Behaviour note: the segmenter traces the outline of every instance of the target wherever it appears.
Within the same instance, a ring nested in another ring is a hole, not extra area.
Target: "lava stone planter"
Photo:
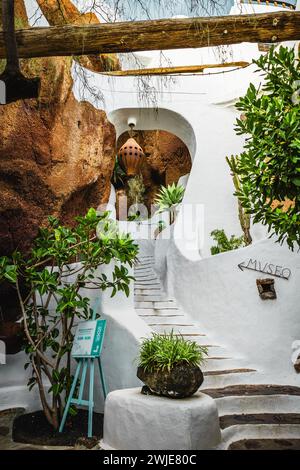
[[[137,376],[150,390],[154,394],[171,398],[184,398],[192,396],[199,388],[203,382],[203,375],[201,369],[198,367],[185,364],[178,364],[169,371],[167,370],[145,371],[143,367],[138,367]]]
[[[23,340],[23,332],[21,324],[15,322],[7,321],[0,324],[0,340],[4,342],[6,347],[6,354],[16,354],[22,350]]]

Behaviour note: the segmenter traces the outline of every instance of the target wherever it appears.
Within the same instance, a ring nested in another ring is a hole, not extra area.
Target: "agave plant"
[[[162,186],[154,202],[158,205],[158,213],[168,210],[170,211],[170,223],[174,222],[175,217],[174,216],[174,206],[182,202],[184,194],[185,188],[182,186],[174,183],[165,187]]]

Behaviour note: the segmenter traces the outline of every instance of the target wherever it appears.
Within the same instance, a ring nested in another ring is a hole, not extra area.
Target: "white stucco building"
[[[128,77],[109,77],[88,72],[90,85],[99,89],[104,95],[104,107],[119,136],[128,129],[128,118],[135,116],[137,130],[161,129],[176,134],[187,146],[193,161],[191,173],[185,178],[186,189],[182,208],[174,227],[156,240],[141,240],[141,258],[145,263],[145,277],[149,276],[149,286],[153,274],[162,285],[166,301],[175,302],[187,321],[209,338],[209,344],[212,348],[212,366],[208,365],[204,388],[225,391],[216,393],[220,417],[224,415],[277,413],[289,415],[296,412],[300,404],[300,382],[292,362],[292,346],[300,337],[299,305],[300,301],[300,254],[267,238],[265,227],[257,225],[250,227],[254,243],[248,247],[214,256],[210,255],[211,240],[210,234],[213,229],[224,228],[229,235],[241,233],[232,179],[225,157],[240,153],[243,147],[243,138],[235,135],[234,124],[238,114],[234,104],[245,92],[250,82],[257,85],[262,78],[254,72],[256,66],[250,65],[243,68],[206,69],[203,74],[177,76],[170,79],[153,77],[148,84],[156,89],[142,100],[140,91],[143,86],[139,79]],[[164,311],[164,306],[155,305],[156,299],[135,300],[133,293],[127,301],[117,296],[112,302],[105,294],[102,299],[103,314],[108,320],[109,341],[104,350],[104,368],[110,390],[137,385],[134,361],[141,338],[151,333],[149,318],[142,310]],[[196,65],[235,61],[250,62],[262,53],[256,44],[244,43],[226,47],[165,51],[164,56],[174,65]],[[33,395],[26,392],[25,373],[21,372],[21,356],[10,357],[6,366],[0,366],[0,407],[21,405],[35,408]],[[227,448],[234,441],[253,438],[300,438],[300,422],[286,422],[280,429],[269,421],[261,425],[250,421],[245,424],[228,427],[223,431],[223,447]],[[250,260],[290,269],[290,279],[275,278],[276,300],[264,301],[258,295],[256,280],[270,275],[248,270],[242,271],[237,265]],[[229,14],[257,13],[282,10],[282,5],[234,2]],[[135,53],[135,59],[126,58],[126,68],[136,68],[136,59],[146,67],[160,67],[162,58],[160,52]],[[78,84],[75,79],[74,94],[81,100]],[[225,387],[236,387],[236,392],[227,393]],[[263,386],[272,386],[269,396]],[[93,104],[103,109],[103,103],[96,104],[90,95]],[[194,215],[198,209],[199,219]],[[27,6],[32,8],[33,0]]]

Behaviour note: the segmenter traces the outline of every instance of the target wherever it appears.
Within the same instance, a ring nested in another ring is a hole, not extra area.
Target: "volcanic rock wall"
[[[0,255],[9,254],[15,248],[27,250],[40,225],[44,223],[48,215],[55,215],[62,218],[63,222],[69,223],[75,215],[84,213],[89,206],[96,206],[108,200],[110,191],[110,179],[114,164],[115,150],[115,129],[108,121],[105,112],[97,110],[88,102],[79,102],[75,99],[72,91],[73,83],[71,75],[72,58],[45,58],[21,61],[22,70],[27,77],[39,76],[41,80],[40,97],[36,100],[27,100],[0,107]],[[28,23],[22,1],[18,0],[16,4],[16,27],[26,27]]]

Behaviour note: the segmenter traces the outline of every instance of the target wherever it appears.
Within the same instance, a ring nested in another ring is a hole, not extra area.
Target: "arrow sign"
[[[250,258],[248,261],[244,261],[238,264],[239,269],[242,271],[245,269],[256,271],[276,277],[287,280],[289,280],[292,271],[288,268],[270,263],[267,262],[263,263],[254,259]]]

